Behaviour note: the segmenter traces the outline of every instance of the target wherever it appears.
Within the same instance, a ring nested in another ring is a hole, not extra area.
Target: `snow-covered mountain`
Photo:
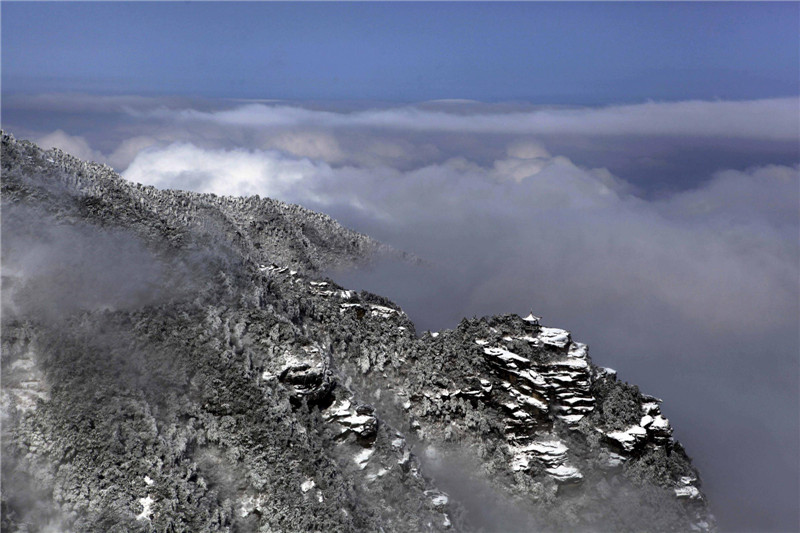
[[[455,330],[419,334],[400,308],[384,297],[343,288],[319,272],[388,256],[401,260],[415,260],[312,211],[263,197],[235,198],[156,189],[127,182],[106,166],[83,162],[57,150],[47,151],[2,134],[3,315],[2,320],[2,531],[595,531],[703,531],[715,529],[696,471],[661,409],[660,401],[617,379],[614,370],[593,366],[586,345],[572,339],[568,331],[542,325],[538,317],[509,315],[463,320]]]

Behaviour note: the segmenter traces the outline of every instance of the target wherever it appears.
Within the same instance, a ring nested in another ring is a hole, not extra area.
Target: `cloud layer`
[[[508,152],[531,157],[504,157],[483,168],[462,157],[404,172],[388,167],[363,169],[354,167],[333,168],[327,163],[288,157],[276,151],[205,150],[191,144],[176,144],[139,153],[124,174],[129,180],[169,188],[182,188],[219,194],[276,196],[290,201],[332,209],[400,245],[445,265],[457,254],[465,254],[459,269],[474,263],[506,271],[495,280],[489,275],[470,288],[475,300],[509,302],[518,289],[510,286],[508,295],[496,283],[550,275],[549,283],[595,292],[594,298],[611,298],[615,294],[649,294],[694,321],[711,320],[728,334],[743,327],[760,327],[763,317],[788,315],[795,304],[791,289],[797,277],[796,248],[790,241],[797,224],[798,167],[772,166],[717,173],[702,187],[649,203],[629,193],[626,184],[604,169],[584,169],[563,156],[549,156],[542,148],[513,146]],[[440,242],[449,243],[444,258],[438,252]],[[487,233],[488,243],[479,239]]]
[[[346,109],[311,104],[167,101],[121,97],[102,99],[40,97],[54,116],[68,121],[72,109],[104,117],[91,123],[47,128],[48,121],[20,103],[12,118],[38,117],[42,125],[30,136],[81,156],[112,162],[130,181],[220,194],[272,196],[327,212],[347,225],[430,260],[427,268],[388,263],[367,271],[331,274],[347,285],[363,287],[396,299],[421,328],[453,327],[463,316],[535,311],[547,324],[571,329],[578,340],[589,342],[596,363],[616,367],[622,377],[665,399],[664,409],[699,465],[721,523],[731,529],[787,530],[798,523],[798,349],[800,257],[799,232],[800,176],[796,98],[741,102],[678,102],[572,109],[437,101],[413,106]]]
[[[795,118],[799,109],[796,97],[748,101],[715,101],[653,102],[597,108],[545,108],[522,111],[511,110],[501,113],[468,104],[457,113],[444,109],[432,110],[412,106],[401,108],[369,110],[346,113],[312,110],[284,105],[249,104],[229,110],[209,111],[160,109],[147,112],[157,117],[189,121],[204,121],[227,125],[258,128],[271,127],[361,127],[395,129],[410,131],[436,131],[477,133],[532,134],[622,135],[739,137],[778,140],[796,139],[799,127]]]

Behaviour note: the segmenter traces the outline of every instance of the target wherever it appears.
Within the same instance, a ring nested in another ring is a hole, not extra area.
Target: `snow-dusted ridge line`
[[[23,164],[46,176],[53,182],[59,182],[75,193],[96,198],[128,202],[124,209],[118,208],[122,217],[126,211],[142,215],[162,217],[167,224],[181,231],[209,230],[208,209],[218,212],[218,220],[213,223],[223,231],[222,240],[235,243],[257,264],[268,264],[273,261],[287,265],[296,270],[313,272],[321,269],[367,262],[380,257],[389,257],[415,263],[422,262],[419,258],[376,241],[367,235],[345,228],[328,215],[310,210],[298,205],[256,195],[245,198],[169,189],[163,190],[128,181],[107,165],[83,161],[55,148],[45,152],[29,141],[17,140],[8,133],[0,131],[4,145],[25,153]],[[270,230],[270,226],[276,226],[276,233],[265,240],[260,233]],[[279,247],[269,239],[274,236],[281,238]],[[289,242],[298,243],[301,247],[291,246]],[[129,222],[122,218],[119,223]]]
[[[615,531],[668,530],[708,530],[714,528],[697,473],[661,411],[660,401],[617,379],[614,371],[592,365],[587,346],[574,340],[568,331],[540,324],[540,317],[508,315],[463,320],[455,329],[418,335],[408,316],[384,297],[348,289],[315,275],[316,269],[341,261],[358,261],[369,248],[347,240],[350,234],[322,225],[316,237],[265,199],[223,199],[128,186],[93,165],[60,167],[58,156],[3,138],[3,216],[19,205],[87,226],[111,226],[132,232],[165,261],[185,252],[222,256],[211,276],[192,283],[189,295],[130,310],[88,309],[62,329],[46,321],[11,323],[3,332],[4,355],[10,352],[15,372],[38,365],[25,359],[28,347],[52,362],[68,359],[71,371],[60,372],[54,395],[36,402],[42,408],[18,411],[17,459],[42,486],[53,487],[53,508],[78,510],[74,531],[105,531],[99,509],[131,529],[214,531],[248,530],[403,531],[465,530],[463,506],[470,503],[430,472],[460,449],[473,455],[459,469],[481,477],[507,501],[556,529],[591,529],[599,518]],[[119,382],[128,364],[97,366],[111,356],[135,362],[136,379]],[[98,345],[98,330],[107,338],[125,340]],[[42,382],[61,370],[52,363]],[[641,522],[658,514],[663,523]],[[656,502],[658,513],[645,511]]]

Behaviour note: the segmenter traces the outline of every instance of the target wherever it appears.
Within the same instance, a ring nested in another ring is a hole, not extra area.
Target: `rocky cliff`
[[[402,254],[340,226],[329,217],[270,199],[225,197],[156,189],[127,182],[106,166],[81,162],[57,150],[47,151],[2,135],[3,296],[2,339],[2,531],[612,531],[714,530],[698,475],[661,410],[660,402],[591,363],[587,346],[572,339],[568,331],[542,325],[538,317],[509,315],[462,321],[455,330],[419,334],[399,306],[377,295],[354,292],[318,275],[325,268],[356,264],[386,253],[405,260]]]

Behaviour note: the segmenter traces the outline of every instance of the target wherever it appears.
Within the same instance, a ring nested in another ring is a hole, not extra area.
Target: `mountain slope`
[[[417,336],[412,323],[396,305],[380,296],[350,291],[316,275],[321,269],[356,264],[383,254],[403,255],[342,227],[328,217],[269,199],[220,197],[144,187],[127,182],[107,168],[2,135],[3,292],[2,357],[3,414],[2,531],[46,530],[91,531],[326,531],[555,530],[676,531],[714,529],[695,469],[660,410],[659,402],[591,363],[586,346],[573,341],[567,331],[541,326],[536,318],[511,315],[463,321],[455,330]]]

